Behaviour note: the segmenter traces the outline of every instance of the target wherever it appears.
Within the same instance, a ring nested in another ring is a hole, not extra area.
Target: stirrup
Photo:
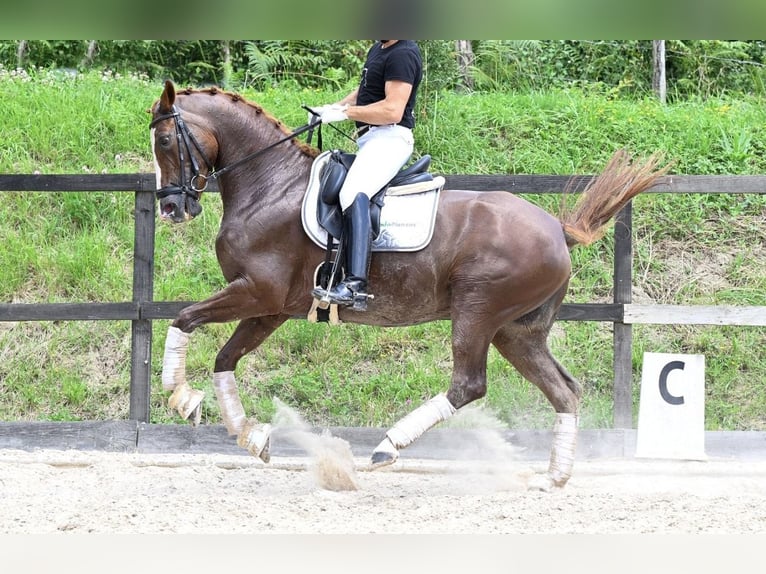
[[[314,297],[316,306],[320,309],[324,310],[328,309],[333,302],[331,300],[329,294],[329,289],[325,289],[321,287],[315,287],[312,291],[312,296]]]
[[[349,307],[353,310],[358,311],[367,311],[367,303],[369,299],[374,299],[374,295],[367,293],[352,290],[347,284],[341,283],[344,287],[351,294],[350,298],[337,299],[332,297],[331,289],[325,289],[318,287],[313,290],[312,295],[319,301],[318,305],[320,309],[330,305],[336,305],[344,307]]]
[[[357,311],[367,311],[367,306],[368,300],[374,299],[374,295],[367,293],[363,293],[354,293],[352,301],[349,305],[352,310]]]

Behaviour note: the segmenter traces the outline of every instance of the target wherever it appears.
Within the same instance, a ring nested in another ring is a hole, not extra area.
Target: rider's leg
[[[395,176],[412,154],[414,142],[411,130],[398,125],[374,127],[357,140],[358,150],[354,161],[348,172],[339,196],[341,207],[344,212],[349,208],[359,193],[363,193],[369,197],[373,196]]]
[[[367,277],[370,260],[372,236],[370,216],[370,200],[365,194],[359,193],[351,205],[343,214],[345,228],[346,246],[346,274],[343,280],[331,288],[327,295],[331,303],[345,306],[353,304],[355,295],[366,295]]]
[[[353,305],[355,293],[365,295],[371,248],[371,230],[369,210],[369,199],[391,180],[411,156],[413,148],[412,131],[399,125],[372,128],[358,140],[359,149],[356,158],[347,175],[339,196],[343,213],[344,229],[347,240],[347,256],[346,277],[326,294],[332,303],[343,305]]]

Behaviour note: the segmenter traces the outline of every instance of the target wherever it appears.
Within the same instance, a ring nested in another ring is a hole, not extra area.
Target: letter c
[[[679,405],[684,404],[684,396],[674,396],[668,391],[667,382],[668,375],[671,371],[676,369],[683,370],[685,366],[684,361],[671,361],[664,366],[660,374],[659,383],[659,389],[663,400],[672,405]]]

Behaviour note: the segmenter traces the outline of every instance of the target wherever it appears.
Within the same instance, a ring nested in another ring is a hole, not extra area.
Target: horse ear
[[[166,80],[164,89],[161,96],[159,109],[160,113],[170,113],[174,104],[175,98],[175,89],[174,85],[171,80]]]

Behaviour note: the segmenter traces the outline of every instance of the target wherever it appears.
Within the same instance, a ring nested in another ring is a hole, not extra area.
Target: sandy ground
[[[129,454],[92,451],[0,451],[0,534],[55,533],[304,533],[341,534],[388,533],[761,533],[766,532],[766,462],[696,461],[669,461],[634,459],[577,461],[573,478],[565,488],[546,493],[526,489],[529,476],[545,470],[545,463],[505,459],[467,462],[402,459],[390,468],[366,471],[367,461],[349,457],[341,483],[327,476],[333,472],[318,455],[296,458],[273,457],[268,465],[248,455]]]

